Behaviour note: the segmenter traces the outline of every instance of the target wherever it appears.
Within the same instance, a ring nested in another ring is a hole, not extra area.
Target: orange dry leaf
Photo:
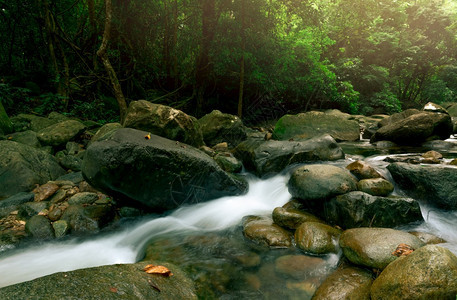
[[[150,264],[146,266],[145,265],[144,271],[149,274],[157,274],[162,275],[168,277],[173,276],[173,273],[167,268],[163,266],[157,266]]]
[[[393,255],[398,257],[403,256],[405,256],[411,254],[415,249],[408,245],[403,243],[402,243],[398,245],[396,249],[392,254]]]
[[[149,132],[146,136],[145,134],[145,139],[149,139],[148,140],[151,138],[151,134]]]

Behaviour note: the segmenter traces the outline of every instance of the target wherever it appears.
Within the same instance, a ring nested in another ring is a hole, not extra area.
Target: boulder
[[[451,106],[447,107],[446,111],[452,116],[450,117],[457,117],[457,103],[453,103]]]
[[[9,140],[14,141],[23,144],[28,145],[32,147],[37,148],[41,147],[41,145],[37,137],[37,133],[31,130],[26,130],[26,131],[14,133],[10,135],[11,139]]]
[[[259,244],[264,245],[275,248],[287,248],[292,246],[292,235],[288,231],[273,223],[272,219],[265,217],[249,216],[244,218],[243,223],[243,232],[246,237],[251,240]]]
[[[291,175],[288,185],[289,192],[292,196],[301,199],[303,202],[330,198],[340,194],[344,194],[354,190],[356,190],[357,183],[356,179],[352,176],[348,170],[336,166],[319,164],[312,165],[305,165],[294,170]]]
[[[448,114],[447,110],[443,107],[437,104],[432,102],[429,102],[425,104],[422,110],[425,111],[439,113],[443,113]]]
[[[402,120],[410,116],[415,114],[420,113],[420,111],[416,109],[408,109],[401,112],[393,114],[390,116],[379,121],[378,125],[380,128],[385,126],[390,125],[397,122]]]
[[[443,239],[435,235],[429,233],[423,232],[414,231],[409,233],[417,237],[426,244],[435,244],[446,243],[446,240]]]
[[[392,163],[387,167],[395,181],[402,190],[411,197],[428,202],[430,204],[440,208],[453,210],[457,209],[457,181],[457,168],[453,166],[443,165],[417,165],[402,163]]]
[[[364,161],[358,160],[346,166],[346,170],[347,168],[353,175],[357,177],[358,180],[376,178],[382,178],[383,176],[370,165]]]
[[[241,172],[243,165],[242,167],[242,162],[240,161],[230,153],[220,153],[216,155],[215,154],[214,159],[221,168],[225,171],[231,173],[237,173]]]
[[[344,228],[367,227],[371,226],[378,227],[394,227],[407,224],[411,222],[419,221],[423,220],[419,204],[416,200],[410,198],[396,197],[376,197],[360,191],[355,191],[335,197],[328,201],[324,205],[324,212],[327,222],[338,225]]]
[[[111,205],[91,205],[87,206],[78,204],[80,205],[71,205],[66,209],[61,218],[63,220],[67,222],[73,233],[83,233],[96,232],[105,226],[114,219],[115,214],[114,209]]]
[[[452,134],[453,128],[451,117],[447,114],[428,112],[419,112],[421,113],[414,114],[404,119],[382,127],[378,130],[376,132],[371,139],[370,142],[374,142],[384,140],[392,141],[401,145],[413,145],[420,144],[428,140],[435,139],[447,139]]]
[[[386,299],[386,295],[391,299],[455,299],[457,292],[457,257],[447,249],[434,245],[428,245],[416,250],[410,254],[395,261],[386,267],[373,283],[371,290],[371,299],[375,300],[380,299]]]
[[[50,239],[54,238],[54,232],[53,228],[49,219],[44,216],[40,215],[36,215],[32,217],[26,222],[25,229],[28,234],[36,238],[45,239]]]
[[[252,139],[241,143],[235,150],[235,155],[243,161],[245,168],[259,176],[280,172],[288,166],[296,163],[300,163],[316,161],[332,161],[344,158],[344,154],[342,150],[331,136],[327,135],[323,135],[304,141],[277,141],[271,140],[267,141],[256,139]]]
[[[83,176],[90,185],[107,193],[134,200],[132,204],[142,205],[158,211],[172,209],[181,205],[205,201],[223,196],[243,194],[247,188],[246,183],[235,178],[223,171],[212,158],[201,151],[189,146],[151,134],[149,139],[145,139],[146,132],[128,128],[118,129],[109,139],[92,143],[85,152],[82,168]]]
[[[408,233],[402,231],[386,228],[353,228],[345,231],[340,235],[339,244],[343,251],[343,253],[348,260],[355,264],[371,268],[384,269],[388,264],[397,259],[397,257],[392,254],[396,249],[399,244],[406,244],[410,246],[414,249],[418,249],[425,245],[420,239]]]
[[[117,130],[124,127],[119,123],[107,123],[100,128],[91,139],[89,143],[89,145],[94,142],[97,141],[105,139],[109,137]]]
[[[12,212],[16,210],[18,210],[19,206],[23,204],[34,200],[34,193],[24,192],[20,192],[16,194],[5,199],[0,201],[0,218],[2,218],[8,215]]]
[[[370,300],[370,290],[373,280],[373,274],[367,270],[353,266],[345,266],[339,268],[329,276],[325,280],[318,288],[313,296],[312,300],[343,300],[347,299],[356,300]]]
[[[307,139],[324,134],[329,134],[337,141],[355,141],[360,139],[360,131],[358,122],[346,118],[339,115],[322,113],[324,112],[310,111],[312,112],[302,113],[295,115],[286,115],[280,118],[276,124],[273,133],[273,138],[279,140],[286,140],[293,139],[298,140],[303,139]]]
[[[360,180],[357,184],[357,188],[358,190],[369,194],[375,196],[387,196],[391,193],[393,192],[394,188],[393,184],[390,182],[382,178],[374,178],[372,179],[366,179]]]
[[[222,142],[227,142],[230,147],[234,147],[247,138],[246,130],[241,119],[236,116],[228,114],[223,113],[217,110],[213,110],[212,112],[204,116],[200,119],[198,121],[200,125],[204,141],[207,145],[212,146]]]
[[[178,141],[197,147],[204,145],[202,133],[197,119],[188,115],[181,111],[167,106],[152,103],[145,100],[141,100],[131,102],[128,108],[123,126],[140,130],[146,131],[152,134],[161,136],[169,139]]]
[[[303,255],[285,255],[278,257],[275,261],[275,272],[276,272],[286,277],[292,278],[298,280],[307,278],[311,275],[316,273],[316,271],[321,269],[322,267],[326,265],[326,261],[322,258]]]
[[[39,140],[43,145],[56,146],[63,146],[69,141],[77,137],[84,131],[86,127],[81,122],[74,120],[68,120],[50,126],[38,131],[37,136]]]
[[[338,253],[338,244],[337,240],[341,233],[341,230],[335,228],[328,225],[316,222],[305,222],[300,225],[295,232],[295,241],[298,247],[306,253],[317,255],[332,253]]]
[[[53,274],[22,283],[9,286],[0,289],[0,299],[45,299],[49,300],[72,299],[186,299],[197,299],[193,281],[181,270],[176,266],[168,263],[156,262],[142,262],[134,264],[110,265]],[[148,274],[142,270],[147,264],[162,265],[168,268],[174,275],[169,277],[158,274]]]
[[[10,141],[0,141],[0,198],[5,198],[20,192],[32,190],[36,184],[43,184],[66,173],[59,165],[54,157],[42,151],[26,145]]]
[[[280,226],[290,229],[295,229],[303,223],[306,222],[316,222],[325,223],[317,217],[310,213],[298,209],[290,208],[278,207],[273,210],[272,216],[275,223]]]

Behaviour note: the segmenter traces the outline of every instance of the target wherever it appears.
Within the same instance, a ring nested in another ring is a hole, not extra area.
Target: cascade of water
[[[8,276],[0,276],[0,287],[30,280],[53,273],[117,263],[134,263],[150,238],[166,234],[201,231],[221,230],[238,224],[243,216],[254,214],[270,214],[273,209],[286,203],[290,198],[286,185],[288,178],[283,175],[279,175],[266,180],[250,178],[249,183],[249,191],[246,195],[233,197],[225,197],[208,202],[185,207],[178,209],[169,216],[152,220],[139,225],[134,228],[110,235],[83,242],[73,241],[49,243],[41,246],[33,247],[5,255],[0,262],[0,274],[8,274]]]

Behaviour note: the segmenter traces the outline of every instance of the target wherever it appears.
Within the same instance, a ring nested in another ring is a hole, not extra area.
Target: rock
[[[427,152],[422,155],[423,160],[420,162],[425,163],[439,164],[441,159],[443,158],[442,154],[436,151],[432,150]]]
[[[443,239],[439,237],[429,233],[423,232],[419,232],[416,231],[412,232],[408,232],[411,234],[417,237],[423,242],[426,244],[436,244],[445,243],[447,242]]]
[[[48,154],[29,146],[10,141],[0,141],[0,198],[4,197],[8,197],[19,192],[28,191],[32,190],[36,184],[43,184],[64,174],[65,172],[58,164],[54,157]]]
[[[457,104],[455,103],[450,106],[446,108],[446,111],[453,117],[457,117]]]
[[[457,257],[452,253],[448,249],[433,245],[429,245],[416,250],[412,253],[397,260],[388,265],[374,282],[371,288],[371,299],[375,300],[380,299],[386,299],[387,294],[390,299],[455,299],[457,292]]]
[[[84,178],[92,186],[103,191],[107,194],[130,198],[135,201],[152,209],[161,211],[175,208],[185,203],[195,203],[230,195],[238,195],[244,193],[247,188],[245,183],[229,175],[222,170],[211,157],[192,147],[154,135],[149,139],[145,139],[146,132],[128,128],[118,129],[108,140],[95,142],[89,146],[84,157],[82,169]]]
[[[383,176],[372,167],[372,166],[365,162],[360,160],[358,160],[346,166],[346,170],[347,168],[353,175],[357,177],[358,180],[376,178],[382,178]]]
[[[4,134],[7,134],[13,132],[13,125],[6,112],[2,103],[0,103],[0,132]]]
[[[19,206],[18,213],[19,217],[22,219],[28,219],[40,213],[41,212],[45,212],[49,207],[49,202],[47,201],[42,201],[40,202],[27,202]]]
[[[295,240],[299,248],[305,252],[312,254],[319,255],[338,252],[338,238],[341,233],[341,230],[332,227],[328,225],[316,222],[305,222],[300,225],[295,232]]]
[[[193,281],[181,270],[176,266],[168,263],[143,261],[135,264],[111,265],[53,274],[22,283],[17,284],[0,289],[0,299],[45,299],[49,300],[72,299],[186,299],[197,299]],[[143,269],[147,264],[162,265],[170,269],[174,276],[168,277],[144,272]]]
[[[453,149],[457,145],[453,142],[440,140],[431,140],[433,141],[428,141],[424,143],[421,145],[423,148],[437,151],[445,151]]]
[[[87,192],[84,192],[73,195],[68,201],[68,203],[71,205],[77,205],[92,204],[99,199],[98,195],[95,193]]]
[[[35,194],[34,201],[39,202],[47,199],[56,193],[59,188],[60,187],[56,184],[52,182],[47,182],[49,183],[44,184],[33,190]]]
[[[81,122],[74,120],[69,120],[62,122],[58,123],[45,128],[41,130],[37,133],[37,137],[43,145],[56,146],[63,146],[69,141],[77,137],[84,131],[86,127]]]
[[[313,296],[312,300],[326,300],[330,299],[335,300],[343,300],[347,299],[356,300],[370,300],[370,290],[373,280],[373,274],[367,270],[353,266],[345,266],[338,269],[325,279],[325,280],[318,288]]]
[[[229,153],[224,153],[222,154],[217,154],[214,158],[214,159],[221,168],[225,171],[231,173],[237,173],[241,172],[242,168],[242,163],[231,154]]]
[[[292,208],[288,208],[278,207],[273,210],[272,216],[275,223],[280,226],[291,229],[295,229],[303,223],[306,222],[317,222],[324,223],[319,218],[310,213]]]
[[[128,108],[123,126],[145,131],[155,135],[158,135],[169,139],[178,141],[197,147],[204,145],[202,133],[197,119],[188,115],[181,111],[167,106],[152,103],[145,100],[141,100],[131,102]]]
[[[372,268],[383,270],[388,264],[397,259],[397,257],[392,254],[396,249],[399,244],[403,243],[410,246],[414,249],[418,249],[424,245],[424,243],[416,237],[408,233],[397,230],[385,228],[355,228],[344,231],[340,236],[339,244],[342,249],[345,256],[354,264]]]
[[[58,120],[55,120],[37,116],[36,115],[26,114],[19,114],[16,118],[15,122],[22,123],[28,123],[29,125],[24,126],[28,129],[29,128],[33,131],[38,132],[43,129],[59,122]]]
[[[97,141],[103,140],[108,138],[117,130],[124,127],[119,123],[107,123],[100,128],[91,139],[89,143],[89,145],[94,142]]]
[[[437,113],[443,113],[448,114],[447,110],[441,106],[437,104],[432,102],[429,102],[425,104],[422,110],[425,111]]]
[[[430,204],[440,208],[453,210],[457,209],[457,193],[455,192],[457,189],[457,168],[452,166],[442,165],[438,166],[432,165],[415,165],[403,163],[393,163],[387,167],[395,181],[403,191],[411,197],[421,200],[426,201]]]
[[[386,180],[382,178],[375,178],[371,179],[366,179],[360,180],[357,184],[357,189],[360,191],[376,196],[387,196],[391,193],[393,192],[394,188],[393,184]]]
[[[227,142],[222,142],[220,143],[219,143],[213,146],[213,149],[217,152],[227,152],[229,151],[228,144]]]
[[[372,196],[363,192],[358,191],[354,191],[349,193],[335,197],[324,204],[324,209],[327,222],[341,226],[344,228],[367,227],[394,227],[407,224],[411,222],[419,221],[423,220],[419,204],[416,200],[410,198],[394,197],[380,197]]]
[[[322,266],[326,264],[325,260],[321,258],[303,255],[285,255],[281,256],[275,260],[275,272],[276,272],[287,277],[290,277],[297,280],[306,278],[310,275],[316,273],[316,270],[321,269]]]
[[[248,140],[240,144],[235,150],[235,156],[242,160],[245,168],[259,176],[280,172],[288,166],[296,163],[300,163],[316,161],[332,161],[344,158],[344,154],[342,150],[331,136],[327,135],[317,137],[304,141],[277,141],[271,140],[267,141],[261,140]]]
[[[82,160],[79,158],[75,156],[71,155],[64,155],[63,157],[59,159],[59,161],[60,165],[64,168],[72,171],[77,172],[81,171]]]
[[[52,226],[50,220],[45,217],[41,215],[36,215],[32,217],[26,222],[25,229],[27,233],[36,238],[45,239],[50,239],[54,238],[54,231]]]
[[[12,212],[16,210],[18,210],[19,206],[23,204],[34,200],[34,193],[25,192],[21,192],[0,201],[0,218],[2,218],[8,215]]]
[[[204,116],[200,119],[198,121],[200,125],[204,141],[207,145],[212,146],[222,142],[227,142],[230,147],[234,147],[247,138],[246,130],[240,118],[236,116],[228,114],[224,114],[217,110],[213,110],[212,112]]]
[[[26,131],[14,133],[10,135],[11,139],[11,141],[13,141],[30,146],[35,148],[39,148],[42,146],[41,145],[37,137],[37,133],[31,130]]]
[[[251,216],[249,217],[245,217],[243,221],[243,232],[246,237],[255,242],[259,244],[266,245],[275,248],[287,248],[292,245],[292,241],[291,234],[286,230],[273,223],[271,219],[264,217],[255,217]]]
[[[72,232],[79,233],[96,232],[103,227],[113,220],[115,214],[113,206],[107,205],[92,205],[88,206],[76,205],[70,205],[65,211],[62,216],[60,220],[65,220],[70,226]]]
[[[355,141],[360,139],[359,125],[358,122],[336,115],[313,111],[305,113],[301,113],[296,115],[285,115],[279,119],[275,126],[273,134],[273,138],[278,140],[301,139],[307,139],[325,134],[329,134],[337,141]]]
[[[74,172],[68,173],[57,178],[56,180],[69,181],[70,181],[75,184],[78,184],[85,180],[84,179],[82,175],[82,172],[78,171],[79,172]]]
[[[379,121],[378,125],[380,128],[385,126],[393,124],[407,118],[408,117],[412,115],[420,113],[420,111],[416,109],[408,109],[401,112],[393,114],[389,117],[385,118],[380,121]]]
[[[59,220],[52,223],[52,226],[55,233],[55,237],[58,238],[60,238],[64,236],[69,232],[70,228],[69,224],[64,220]]]
[[[84,146],[78,143],[70,141],[71,142],[67,142],[65,147],[67,152],[66,154],[70,155],[74,155],[74,156],[79,154],[80,152],[84,151]]]
[[[421,113],[414,114],[404,119],[380,128],[373,136],[369,142],[374,142],[384,140],[389,140],[401,145],[413,145],[420,144],[431,139],[447,139],[451,135],[453,128],[450,116],[446,114],[427,112],[419,112]]]
[[[288,188],[291,195],[304,201],[310,201],[330,198],[337,195],[347,193],[356,189],[357,182],[353,176],[346,170],[335,166],[329,165],[316,164],[314,165],[306,165],[295,169],[292,173],[288,184]]]

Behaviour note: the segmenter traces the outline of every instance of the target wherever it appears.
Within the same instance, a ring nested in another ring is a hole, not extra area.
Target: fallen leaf
[[[117,288],[113,287],[110,287],[110,291],[114,293],[117,293],[118,292]]]
[[[394,252],[392,252],[392,255],[399,257],[408,255],[412,253],[415,249],[413,248],[409,245],[402,243],[400,244],[399,244]]]
[[[145,139],[149,140],[151,138],[151,134],[149,132],[146,136],[145,134]]]
[[[158,266],[150,264],[146,266],[145,266],[143,270],[147,273],[150,274],[157,274],[162,275],[168,277],[173,276],[173,273],[167,268],[163,266]]]

